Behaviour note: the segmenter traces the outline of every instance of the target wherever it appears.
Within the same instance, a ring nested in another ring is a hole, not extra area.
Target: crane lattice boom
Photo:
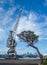
[[[16,23],[14,27],[13,32],[16,34],[17,29],[19,22],[22,12],[22,8],[20,11],[20,15],[19,13],[17,20],[16,19]]]

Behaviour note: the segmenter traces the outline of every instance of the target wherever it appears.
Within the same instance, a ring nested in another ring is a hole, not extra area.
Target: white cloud
[[[5,1],[6,0],[0,0],[0,2],[2,5]]]
[[[45,6],[47,6],[47,0],[45,0],[44,5]]]
[[[38,28],[36,27],[37,25],[38,24],[33,21],[37,20],[37,16],[34,15],[36,14],[29,13],[31,14],[27,16],[29,17],[25,16],[21,17],[20,19],[18,28],[17,33],[19,33],[24,30],[29,30],[36,31],[34,30]]]
[[[14,6],[15,0],[9,0],[9,2],[10,6]]]
[[[0,22],[2,25],[5,25],[13,20],[11,17],[14,13],[16,9],[15,7],[13,8],[7,9],[9,10],[5,12],[7,13],[5,13],[0,17],[2,17],[2,21],[1,19]],[[3,10],[2,13],[4,12]],[[1,11],[1,10],[0,9],[0,11]]]
[[[3,8],[3,7],[0,7],[0,19],[1,19],[5,16],[3,15],[5,11]]]
[[[40,36],[39,39],[44,39],[44,36],[47,35],[47,28],[44,28],[44,26],[47,26],[47,16],[43,16],[44,20],[44,23],[43,21],[40,23],[39,24],[37,20],[39,20],[39,16],[41,19],[42,14],[40,17],[37,13],[31,12],[26,16],[21,16],[18,27],[17,32],[18,33],[19,33],[24,30],[29,30],[33,31],[38,35]],[[14,19],[10,16],[14,16],[13,15],[16,10],[16,7],[11,7],[13,8],[8,9],[8,11],[7,11],[1,16],[2,18],[2,20],[0,20],[0,24],[4,25],[5,27],[7,23],[8,24],[9,23]],[[2,8],[0,8],[0,12],[1,10],[2,12],[2,14],[5,10]],[[11,26],[14,28],[15,22],[14,25]],[[7,27],[6,29],[8,29]],[[4,11],[2,11],[2,10],[3,10]],[[15,21],[16,23],[16,20]]]
[[[21,31],[28,30],[34,31],[36,34],[40,36],[39,39],[42,40],[46,40],[45,36],[47,33],[47,28],[46,28],[43,26],[47,26],[46,17],[43,18],[45,19],[43,23],[43,20],[41,23],[35,22],[35,21],[39,20],[39,16],[36,14],[31,12],[28,16],[22,16],[20,19],[17,31],[17,34],[21,32]],[[15,23],[14,22],[14,24],[15,24]],[[14,26],[13,25],[13,27],[14,27]]]
[[[0,54],[7,54],[8,48],[7,47],[3,47],[3,44],[2,47],[0,45]]]
[[[5,37],[6,33],[4,29],[2,28],[0,28],[0,41],[6,40],[5,39]]]
[[[9,3],[11,0],[0,0],[0,3],[3,4]]]
[[[47,53],[44,53],[43,56],[47,56]]]
[[[0,4],[4,5],[3,6],[7,4],[8,4],[8,5],[13,7],[15,2],[15,0],[0,0]]]
[[[10,27],[12,26],[7,27],[5,26],[14,20],[12,17],[13,16],[15,11],[16,11],[16,7],[9,8],[6,12],[1,6],[0,9],[0,28],[1,26],[0,31],[0,41],[4,41],[2,40],[5,39],[6,34],[9,29],[10,31]],[[5,12],[5,13],[4,14],[4,12]],[[2,15],[2,13],[3,13],[3,14]]]
[[[0,11],[4,10],[2,9],[4,8],[0,7]]]
[[[0,52],[3,52],[4,50],[4,52],[8,50],[6,47],[6,49],[2,47],[1,49],[0,47]]]

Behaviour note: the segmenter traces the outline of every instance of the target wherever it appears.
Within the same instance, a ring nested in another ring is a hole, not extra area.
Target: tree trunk
[[[41,65],[43,62],[43,56],[39,51],[37,47],[31,44],[29,45],[34,48],[35,50],[36,48],[37,53],[38,53],[41,60]]]

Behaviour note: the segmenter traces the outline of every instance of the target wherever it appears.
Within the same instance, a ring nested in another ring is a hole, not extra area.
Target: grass
[[[47,58],[44,63],[41,64],[43,65],[47,65]]]

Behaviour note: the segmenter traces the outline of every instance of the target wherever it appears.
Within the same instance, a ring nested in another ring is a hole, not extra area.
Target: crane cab
[[[7,47],[11,48],[9,47],[15,47],[16,46],[15,41],[15,39],[13,37],[13,31],[10,31],[10,34],[7,41]]]

